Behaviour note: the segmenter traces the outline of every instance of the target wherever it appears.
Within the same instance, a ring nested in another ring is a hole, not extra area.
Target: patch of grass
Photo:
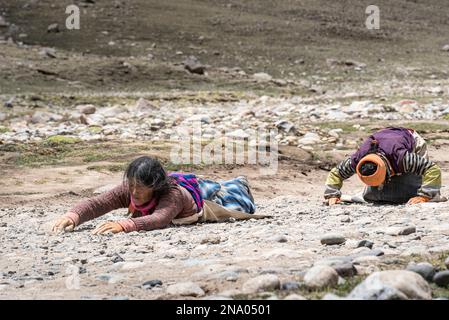
[[[444,288],[440,287],[434,284],[430,284],[432,291],[432,297],[435,298],[441,297],[445,298],[449,298],[449,287]]]
[[[394,95],[390,95],[392,96],[387,96],[381,101],[378,102],[381,103],[387,106],[387,107],[394,104],[398,103],[399,101],[406,100],[412,100],[417,101],[419,105],[427,104],[431,103],[436,100],[434,96],[420,96],[412,97],[414,96]]]
[[[81,141],[79,138],[67,136],[57,135],[49,137],[45,140],[46,143],[50,145],[69,144],[73,144],[77,143]]]
[[[426,122],[406,122],[408,123],[403,123],[399,124],[403,127],[415,129],[418,133],[428,133],[432,132],[433,133],[436,131],[440,131],[449,132],[449,123],[445,124],[446,123]]]
[[[108,171],[113,172],[123,172],[126,168],[127,164],[123,163],[125,164],[117,164],[99,165],[95,165],[89,166],[88,165],[87,170],[94,170],[100,172]]]
[[[102,132],[103,128],[102,130],[102,127],[96,126],[90,126],[92,127],[88,127],[88,130],[89,132],[94,134]]]
[[[329,287],[316,290],[312,290],[305,288],[298,290],[300,291],[293,292],[305,297],[309,299],[315,300],[319,300],[323,298],[327,293],[331,293],[341,297],[345,297],[359,284],[366,278],[362,276],[353,276],[355,277],[345,278],[346,282],[337,286],[333,288]]]
[[[36,144],[22,144],[6,145],[0,150],[13,153],[13,156],[9,158],[9,162],[12,162],[16,165],[22,166],[37,167],[44,165],[54,165],[62,162],[69,150],[66,144],[55,144],[44,142]]]
[[[359,124],[364,127],[364,124],[360,123],[355,123],[344,121],[341,122],[324,122],[316,124],[320,129],[339,129],[339,128],[343,130],[343,133],[350,133],[359,131],[359,129],[355,127],[354,126],[354,125]]]
[[[8,132],[12,131],[7,127],[1,126],[0,126],[0,134]]]
[[[88,154],[83,158],[83,162],[89,163],[92,162],[108,160],[111,157],[106,153],[96,152],[92,150],[89,151],[93,152]]]
[[[431,258],[428,262],[430,263],[437,268],[441,270],[445,270],[446,268],[445,263],[445,259],[449,256],[449,252],[443,252],[445,253],[440,253],[436,256]]]
[[[15,184],[16,186],[20,186],[24,184],[24,181],[23,180],[15,179]]]
[[[359,284],[365,279],[365,277],[359,276],[355,276],[353,277],[344,279],[347,281],[345,283],[338,286],[330,291],[330,292],[342,297],[346,296]]]
[[[45,184],[49,182],[50,181],[46,178],[41,178],[43,179],[34,180],[33,183],[36,184]]]
[[[57,137],[37,143],[17,144],[6,144],[0,146],[0,152],[5,152],[7,157],[7,163],[23,166],[36,167],[48,165],[65,164],[73,165],[82,163],[106,160],[111,161],[131,161],[136,155],[145,154],[153,151],[151,143],[138,145],[108,142],[75,142],[71,139],[61,139]],[[165,154],[162,150],[157,153],[163,155]]]
[[[252,297],[248,294],[243,294],[243,293],[241,294],[237,294],[232,296],[233,299],[236,300],[248,300]]]
[[[168,171],[184,171],[184,172],[188,171],[192,171],[199,170],[203,169],[209,165],[203,164],[194,165],[188,164],[176,164],[169,161],[162,161],[163,163],[164,168]]]

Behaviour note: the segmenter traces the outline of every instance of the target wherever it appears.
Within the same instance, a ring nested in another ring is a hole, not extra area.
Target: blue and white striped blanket
[[[212,201],[228,209],[240,211],[252,214],[255,212],[256,208],[253,197],[251,193],[247,179],[243,175],[231,180],[215,182],[215,181],[204,179],[198,179],[201,195],[203,199]]]

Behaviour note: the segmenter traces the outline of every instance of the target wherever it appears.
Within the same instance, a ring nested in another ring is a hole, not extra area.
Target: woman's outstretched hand
[[[122,226],[119,223],[115,222],[105,222],[101,224],[91,232],[94,234],[103,234],[111,232],[112,233],[116,233],[123,232],[124,230]]]
[[[409,205],[411,205],[421,203],[429,202],[430,200],[430,198],[421,196],[415,196],[417,197],[413,197],[406,203]]]
[[[52,231],[56,233],[65,232],[71,232],[74,230],[75,226],[75,224],[70,218],[66,217],[59,217],[55,222],[52,228]]]
[[[324,202],[329,206],[331,206],[336,204],[341,203],[341,202],[340,198],[334,197],[328,199]]]

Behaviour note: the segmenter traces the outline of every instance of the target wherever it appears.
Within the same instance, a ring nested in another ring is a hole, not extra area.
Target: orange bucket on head
[[[360,160],[356,168],[356,171],[361,181],[365,184],[369,186],[378,186],[385,182],[386,174],[387,170],[386,165],[382,158],[376,154],[368,154]],[[366,162],[372,162],[376,164],[377,168],[376,172],[374,174],[367,176],[362,175],[360,171],[361,166]]]

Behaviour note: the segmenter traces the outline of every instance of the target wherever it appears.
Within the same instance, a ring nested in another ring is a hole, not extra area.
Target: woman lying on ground
[[[198,179],[192,174],[175,173],[167,174],[159,161],[153,158],[143,156],[130,163],[125,172],[123,182],[115,188],[96,197],[85,200],[76,205],[63,216],[55,221],[53,228],[53,232],[73,231],[76,227],[85,222],[96,218],[116,209],[127,208],[131,218],[118,221],[111,221],[100,224],[93,232],[95,234],[127,232],[165,228],[171,224],[178,225],[209,221],[213,222],[224,221],[230,218],[243,220],[254,218],[262,218],[267,216],[254,215],[255,205],[246,177],[238,177],[232,180],[219,183],[204,179]]]

